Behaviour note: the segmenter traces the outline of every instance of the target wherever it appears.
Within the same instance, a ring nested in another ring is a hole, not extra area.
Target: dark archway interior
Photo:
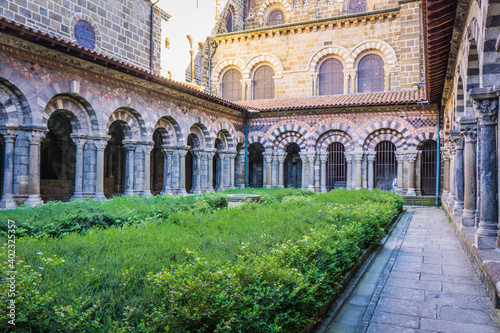
[[[344,153],[345,149],[343,144],[339,142],[333,142],[328,147],[328,153],[327,178],[327,189],[332,190],[338,188],[342,188],[347,186],[347,164]]]
[[[388,141],[381,141],[375,148],[376,154],[375,163],[374,167],[375,167],[374,173],[375,179],[375,188],[382,190],[388,191],[392,190],[392,185],[393,181],[397,176],[397,163],[395,154],[396,148],[392,142]],[[397,186],[402,187],[401,184]]]
[[[124,131],[122,125],[118,122],[114,122],[110,127],[109,134],[111,138],[108,142],[105,151],[105,155],[104,168],[105,172],[104,185],[104,193],[106,197],[123,194],[125,189],[126,156],[126,150],[123,145],[124,135]]]
[[[248,154],[249,152],[248,160],[248,182],[250,187],[254,187],[259,188],[263,186],[263,166],[264,160],[263,156],[264,148],[261,143],[253,143],[248,146]]]
[[[301,182],[302,176],[302,162],[299,153],[301,148],[295,143],[291,143],[287,146],[286,151],[287,155],[284,164],[284,186],[287,188],[301,188],[302,184]]]
[[[193,182],[195,162],[195,158],[191,150],[198,147],[198,139],[195,134],[190,134],[188,137],[187,143],[190,148],[187,153],[185,159],[185,180],[186,190],[189,194],[193,188],[194,182]]]
[[[154,195],[158,194],[162,191],[163,187],[164,167],[164,154],[162,150],[163,140],[160,129],[157,129],[153,134],[154,147],[151,153],[151,191]]]
[[[421,158],[421,189],[423,195],[436,195],[436,186],[437,164],[437,143],[432,140],[427,140],[421,144],[420,150],[422,151]]]
[[[43,201],[69,201],[73,195],[75,186],[76,147],[70,136],[72,132],[72,126],[70,121],[64,113],[60,112],[55,112],[50,117],[48,121],[48,132],[41,143],[40,193],[40,195]]]

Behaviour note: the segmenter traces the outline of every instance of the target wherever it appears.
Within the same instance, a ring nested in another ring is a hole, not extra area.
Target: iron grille
[[[351,0],[349,3],[349,8],[348,13],[351,14],[357,13],[366,12],[366,0]]]
[[[327,176],[327,189],[332,190],[337,188],[346,187],[347,183],[346,174],[347,167],[347,163],[344,154],[345,149],[342,143],[336,142],[328,145],[328,153]]]
[[[260,67],[255,71],[254,76],[253,88],[254,94],[254,100],[269,99],[273,99],[275,94],[274,89],[274,78],[273,80],[274,73],[273,69],[269,66],[265,65]]]
[[[222,79],[222,98],[232,101],[238,101],[242,100],[241,95],[242,97],[242,89],[240,79],[241,81],[241,74],[238,70],[234,69],[229,69],[231,70],[226,71]]]
[[[393,179],[397,177],[397,165],[395,153],[396,148],[392,142],[388,141],[383,141],[376,145],[375,149],[376,153],[375,162],[375,187],[381,190],[390,191],[392,188]]]
[[[358,92],[363,93],[378,92],[384,90],[384,63],[381,57],[375,54],[369,54],[361,59],[358,66]]]
[[[321,64],[319,72],[319,95],[327,95],[342,94],[344,89],[343,66],[339,60],[331,58],[326,60]]]
[[[268,21],[268,26],[280,25],[284,23],[283,12],[280,10],[274,10],[269,14]]]
[[[429,140],[424,143],[422,147],[421,164],[421,186],[423,195],[434,195],[436,192],[436,182],[437,160],[437,144],[434,140]]]

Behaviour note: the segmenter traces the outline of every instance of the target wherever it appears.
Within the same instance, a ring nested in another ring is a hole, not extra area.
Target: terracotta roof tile
[[[372,106],[410,104],[414,104],[425,101],[425,94],[423,88],[410,90],[370,93],[323,96],[319,96],[303,98],[280,99],[266,100],[258,100],[237,102],[237,103],[250,109],[265,112],[275,111],[298,110],[328,108],[340,108],[351,107]]]

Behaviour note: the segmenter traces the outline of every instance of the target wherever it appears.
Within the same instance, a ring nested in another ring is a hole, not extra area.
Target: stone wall
[[[127,62],[146,70],[150,70],[150,36],[151,14],[151,2],[146,0],[114,0],[108,1],[88,0],[0,0],[0,16],[24,25],[47,33],[55,37],[61,38],[76,43],[74,28],[75,24],[81,20],[87,22],[94,30],[96,37],[96,44],[95,51]],[[154,72],[160,74],[160,54],[162,47],[161,40],[161,20],[167,20],[169,17],[167,13],[155,6],[154,35]]]

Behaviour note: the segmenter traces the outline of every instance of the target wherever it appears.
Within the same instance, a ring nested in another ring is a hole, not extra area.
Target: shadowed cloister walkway
[[[372,261],[340,309],[329,315],[317,332],[382,332],[386,333],[427,332],[450,332],[495,333],[500,332],[500,323],[493,306],[483,290],[451,226],[442,210],[435,208],[420,208],[407,211],[381,249]]]

